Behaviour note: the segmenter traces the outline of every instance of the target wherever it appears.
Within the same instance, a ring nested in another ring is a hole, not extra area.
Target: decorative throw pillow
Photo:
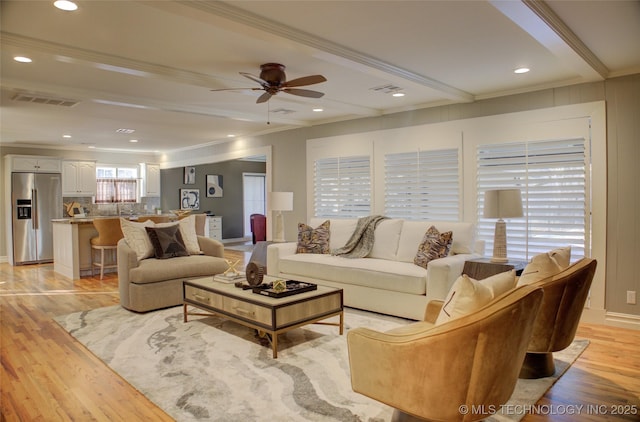
[[[571,246],[559,248],[534,256],[524,269],[518,281],[517,286],[528,285],[554,275],[560,272],[569,266],[571,251]]]
[[[452,231],[441,233],[437,230],[435,226],[431,226],[426,232],[420,245],[419,246],[413,263],[426,269],[428,263],[432,260],[445,257],[449,255],[453,239]]]
[[[315,229],[303,223],[298,223],[298,239],[296,253],[328,254],[330,253],[330,221],[328,219]]]
[[[512,270],[500,273],[478,281],[490,290],[492,294],[492,298],[495,298],[515,288],[516,282],[516,274],[515,270]]]
[[[191,255],[201,254],[202,252],[199,245],[196,230],[196,215],[189,215],[191,216],[179,220],[179,226],[180,232],[188,253]]]
[[[479,281],[470,278],[466,275],[462,275],[456,280],[444,301],[444,303],[434,325],[439,325],[454,319],[464,316],[473,312],[487,304],[493,299],[493,295],[490,289]]]
[[[121,229],[123,233],[126,242],[136,253],[137,259],[140,260],[154,256],[154,249],[144,228],[154,226],[153,221],[148,220],[141,223],[133,222],[123,218],[120,218]]]
[[[151,243],[153,245],[155,257],[161,259],[165,259],[182,256],[188,256],[189,254],[185,246],[181,233],[179,225],[175,224],[176,225],[165,227],[145,227],[147,233]]]

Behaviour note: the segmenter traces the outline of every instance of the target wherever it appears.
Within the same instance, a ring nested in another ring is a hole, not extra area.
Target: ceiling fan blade
[[[266,92],[260,96],[257,100],[256,103],[262,103],[267,102],[271,97],[273,95],[268,92]]]
[[[217,89],[213,89],[209,90],[214,92],[217,91],[226,91],[245,90],[263,90],[263,88],[260,88],[252,87],[250,88],[233,88]]]
[[[326,78],[321,75],[312,75],[303,77],[291,80],[284,83],[282,87],[293,87],[309,85],[325,82]]]
[[[241,75],[258,83],[263,86],[268,87],[269,85],[269,83],[258,77],[245,72],[239,72]]]
[[[316,91],[303,89],[292,89],[286,88],[282,90],[284,92],[295,95],[306,97],[314,98],[318,98],[323,97],[324,93]]]

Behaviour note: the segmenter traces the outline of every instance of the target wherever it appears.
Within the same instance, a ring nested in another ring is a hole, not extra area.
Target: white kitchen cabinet
[[[41,157],[35,156],[11,156],[11,170],[17,172],[44,172],[59,173],[61,170],[61,160],[56,158]]]
[[[209,222],[209,233],[208,237],[221,241],[222,239],[222,216],[209,216],[207,218]]]
[[[140,197],[161,197],[161,188],[160,167],[158,164],[142,163],[140,165],[141,184]]]
[[[63,196],[95,196],[97,188],[96,173],[96,163],[93,161],[63,161],[62,166],[62,190]]]

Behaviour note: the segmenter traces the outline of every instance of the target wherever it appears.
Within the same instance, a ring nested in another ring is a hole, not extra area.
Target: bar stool
[[[117,268],[117,255],[113,254],[114,258],[113,263],[109,264],[105,261],[105,250],[116,250],[118,241],[124,237],[121,228],[119,218],[97,218],[93,220],[94,226],[98,232],[98,236],[90,239],[91,247],[91,261],[92,277],[94,274],[94,267],[100,267],[100,279],[103,280],[104,269],[109,268]],[[95,263],[93,257],[95,249],[100,251],[100,261]]]

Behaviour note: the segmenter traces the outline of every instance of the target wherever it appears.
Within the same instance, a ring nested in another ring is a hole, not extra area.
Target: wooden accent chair
[[[529,379],[551,376],[555,373],[555,367],[552,352],[561,351],[567,347],[573,342],[595,272],[597,264],[595,259],[583,258],[559,273],[553,276],[531,284],[543,289],[544,296],[540,310],[536,319],[531,340],[527,349],[526,357],[519,377]]]
[[[250,214],[250,226],[252,234],[252,243],[255,244],[260,241],[266,241],[266,217],[262,214]]]
[[[119,218],[97,218],[93,220],[93,224],[98,232],[98,236],[90,239],[91,249],[91,262],[92,276],[95,267],[100,268],[100,278],[102,281],[104,274],[104,270],[108,268],[117,268],[117,258],[115,253],[111,253],[113,256],[112,263],[107,263],[105,256],[105,251],[116,250],[118,241],[123,238],[123,233],[121,229]],[[94,251],[100,251],[100,257],[99,261],[94,261]]]
[[[439,325],[433,325],[436,313],[428,308],[426,314],[430,321],[420,321],[382,333],[362,327],[348,331],[347,337],[352,386],[353,390],[395,408],[393,421],[427,420],[468,421],[486,419],[492,410],[507,402],[513,393],[543,296],[542,289],[536,286],[524,286],[503,294],[476,312]],[[459,411],[464,404],[469,409],[469,413]]]

